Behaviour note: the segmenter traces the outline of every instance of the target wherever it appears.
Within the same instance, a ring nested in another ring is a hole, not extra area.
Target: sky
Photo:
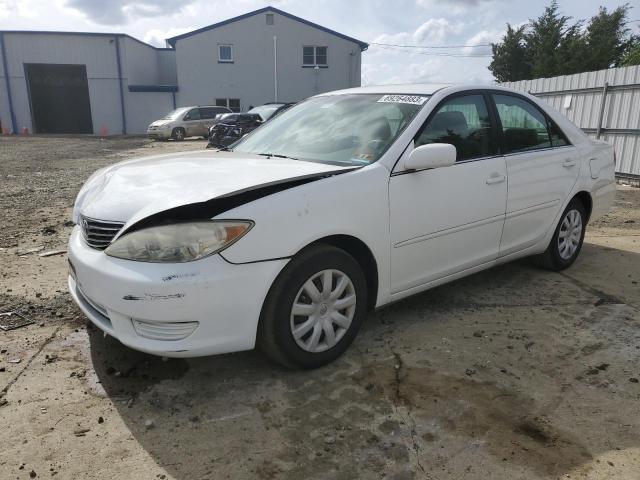
[[[486,83],[494,81],[487,67],[490,61],[490,47],[471,47],[498,41],[502,37],[507,24],[520,25],[540,15],[548,2],[528,0],[273,0],[269,2],[251,0],[0,0],[0,30],[52,30],[126,33],[156,46],[165,46],[164,39],[270,5],[371,44],[362,57],[362,85],[405,83]],[[626,2],[611,0],[558,0],[562,13],[577,19],[587,19],[596,14],[600,5],[613,9]],[[630,0],[632,20],[640,20],[640,0]],[[373,43],[438,47],[456,46],[456,48],[397,48]],[[640,34],[640,22],[631,23],[633,32]]]

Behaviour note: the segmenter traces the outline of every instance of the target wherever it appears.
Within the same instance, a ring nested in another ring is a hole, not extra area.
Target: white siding
[[[242,108],[246,109],[250,105],[256,106],[274,100],[274,59],[273,36],[277,38],[278,101],[288,102],[297,101],[318,93],[360,85],[360,45],[274,12],[274,25],[266,25],[264,12],[176,41],[176,58],[179,90],[178,105],[212,104],[216,98],[240,98]],[[304,45],[328,46],[328,68],[302,68],[302,49]],[[234,44],[234,64],[218,63],[217,44]]]

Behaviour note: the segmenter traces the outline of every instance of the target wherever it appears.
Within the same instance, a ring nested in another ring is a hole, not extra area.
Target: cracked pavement
[[[3,160],[0,164],[0,224],[4,233],[0,243],[0,311],[20,309],[36,323],[0,334],[0,424],[4,427],[0,450],[0,479],[46,478],[237,479],[466,479],[489,478],[528,479],[634,479],[640,469],[640,290],[640,189],[619,187],[615,207],[607,217],[589,227],[583,252],[572,268],[562,273],[545,272],[525,260],[501,266],[432,290],[370,314],[354,344],[343,357],[330,366],[310,372],[286,371],[267,362],[257,351],[186,360],[166,360],[131,351],[87,324],[66,293],[66,257],[23,252],[43,245],[47,251],[65,246],[71,203],[82,181],[96,168],[131,156],[188,148],[204,148],[204,141],[155,143],[139,138],[107,139],[68,137],[0,138]]]

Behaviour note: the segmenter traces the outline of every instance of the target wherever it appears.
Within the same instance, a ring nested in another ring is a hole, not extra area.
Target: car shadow
[[[98,380],[137,442],[172,476],[178,479],[209,478],[362,478],[426,476],[428,471],[440,472],[442,478],[477,478],[479,471],[466,464],[480,464],[489,477],[535,474],[554,478],[577,471],[611,450],[640,446],[635,418],[622,418],[635,409],[636,384],[623,384],[616,372],[634,368],[638,356],[632,339],[636,337],[637,310],[628,306],[634,292],[624,269],[612,273],[610,266],[640,265],[640,254],[588,244],[572,269],[562,273],[545,272],[525,260],[501,266],[425,292],[370,314],[356,341],[344,356],[332,364],[314,371],[291,371],[272,364],[256,351],[192,359],[163,359],[131,350],[93,328],[89,328],[91,358]]]

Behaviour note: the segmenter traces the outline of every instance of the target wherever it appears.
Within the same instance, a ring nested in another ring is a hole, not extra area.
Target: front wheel
[[[318,245],[308,249],[292,259],[275,281],[269,293],[262,312],[258,332],[258,345],[267,356],[284,366],[296,368],[316,368],[331,362],[343,353],[355,337],[366,315],[367,301],[367,288],[363,272],[356,260],[345,251],[328,245]]]
[[[558,271],[568,268],[576,259],[580,252],[583,242],[587,219],[586,211],[582,203],[577,199],[573,199],[566,208],[562,215],[549,245],[545,253],[541,255],[540,260],[541,265],[548,269]]]

